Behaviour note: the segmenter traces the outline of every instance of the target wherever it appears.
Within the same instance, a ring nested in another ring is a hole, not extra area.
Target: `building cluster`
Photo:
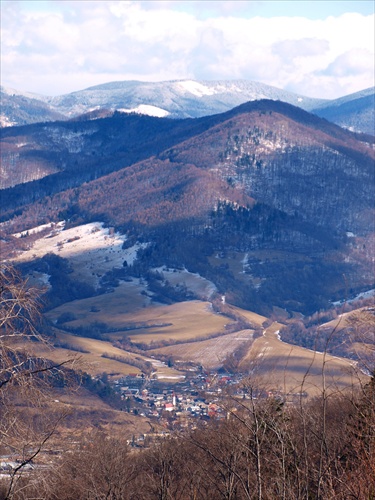
[[[170,429],[177,427],[191,427],[197,424],[197,419],[204,420],[226,418],[226,413],[220,402],[221,396],[228,390],[235,394],[240,389],[236,388],[244,375],[232,374],[220,375],[216,373],[200,373],[189,379],[182,382],[169,383],[132,376],[125,377],[115,382],[116,390],[120,393],[123,404],[123,410],[148,418],[152,422],[153,420],[163,427]]]
[[[203,371],[196,371],[182,381],[165,381],[134,375],[121,378],[114,383],[116,390],[121,396],[123,410],[148,419],[153,430],[147,435],[141,435],[131,441],[132,446],[145,446],[156,437],[168,435],[170,431],[178,429],[195,428],[198,424],[213,419],[218,420],[228,418],[228,402],[231,398],[239,400],[246,400],[262,398],[275,398],[286,403],[292,402],[295,398],[306,397],[307,393],[287,395],[278,390],[248,390],[246,382],[247,375],[240,373],[229,373],[221,374],[217,372],[207,373]]]

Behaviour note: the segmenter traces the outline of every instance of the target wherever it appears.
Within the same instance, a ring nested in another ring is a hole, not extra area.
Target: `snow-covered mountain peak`
[[[180,87],[184,90],[198,97],[201,97],[205,95],[213,95],[215,92],[210,88],[196,81],[190,80],[185,80],[177,83],[179,87]]]
[[[0,86],[0,91],[8,96],[17,96],[26,97],[30,99],[43,100],[48,98],[42,95],[30,92],[25,91],[21,91],[16,89]]]
[[[2,124],[6,126],[58,119],[70,119],[94,110],[108,110],[137,113],[160,117],[181,118],[196,118],[225,112],[248,101],[267,99],[285,102],[309,111],[316,110],[317,114],[329,106],[333,105],[337,106],[366,96],[366,103],[361,103],[362,108],[367,107],[355,121],[355,130],[369,130],[369,119],[367,119],[365,126],[361,127],[361,116],[365,114],[370,116],[367,108],[371,105],[371,94],[374,89],[367,89],[359,93],[334,101],[312,98],[277,88],[260,82],[245,80],[197,80],[187,79],[159,82],[125,81],[110,82],[60,96],[49,97],[2,88]],[[343,123],[334,119],[335,123]]]

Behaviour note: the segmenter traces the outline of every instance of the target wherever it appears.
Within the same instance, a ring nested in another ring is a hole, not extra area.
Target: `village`
[[[228,418],[230,408],[236,400],[248,400],[258,398],[277,397],[283,400],[283,395],[278,391],[257,391],[250,393],[246,386],[247,375],[241,373],[199,372],[175,383],[154,379],[149,379],[134,375],[121,378],[114,383],[115,391],[120,393],[123,404],[123,410],[148,419],[150,423],[151,428],[149,433],[133,437],[128,443],[133,447],[147,447],[155,438],[168,436],[171,431],[193,429],[200,425],[204,425],[210,420],[219,420]]]

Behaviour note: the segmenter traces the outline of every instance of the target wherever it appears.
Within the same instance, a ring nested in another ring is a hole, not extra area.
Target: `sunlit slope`
[[[38,356],[43,356],[55,362],[60,363],[73,356],[77,357],[77,368],[86,372],[95,377],[107,374],[111,380],[115,380],[128,375],[140,375],[143,371],[135,365],[142,363],[149,363],[152,367],[151,372],[153,376],[159,379],[176,379],[183,378],[183,375],[178,371],[157,362],[145,355],[137,354],[123,350],[112,345],[111,341],[81,337],[69,334],[60,330],[55,329],[56,338],[55,342],[60,344],[66,347],[48,347],[40,345],[33,346],[34,354]],[[129,359],[129,364],[123,361]]]
[[[246,352],[253,342],[254,334],[253,330],[247,329],[225,335],[222,335],[211,339],[173,345],[157,349],[150,352],[157,357],[159,355],[169,356],[178,361],[191,362],[200,365],[206,370],[217,370],[223,367],[226,363],[226,358],[234,354],[239,348]],[[177,361],[176,366],[179,366]]]
[[[253,378],[270,390],[278,390],[284,393],[305,393],[309,396],[321,395],[324,389],[330,393],[338,392],[357,384],[366,377],[357,369],[356,363],[349,360],[310,350],[282,342],[278,336],[278,330],[282,325],[275,322],[265,330],[263,336],[255,340],[251,348],[240,364],[241,369],[250,373]]]
[[[137,310],[129,311],[131,307],[130,301],[121,303],[120,292],[118,294],[107,294],[97,297],[69,302],[47,313],[48,318],[55,322],[64,313],[70,312],[79,318],[64,323],[63,327],[67,329],[75,329],[89,325],[95,322],[105,323],[108,334],[113,341],[128,336],[132,342],[147,344],[166,341],[179,342],[185,340],[193,340],[199,338],[208,338],[221,332],[225,334],[225,326],[233,321],[224,316],[214,313],[209,302],[195,300],[168,305],[154,304]],[[92,313],[92,304],[99,304],[97,299],[101,299],[100,311]],[[112,301],[112,295],[116,299]]]

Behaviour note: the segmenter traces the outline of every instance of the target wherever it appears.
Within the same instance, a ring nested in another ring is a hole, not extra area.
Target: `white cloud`
[[[349,76],[353,77],[360,76],[365,76],[369,68],[373,63],[373,55],[369,50],[361,49],[352,49],[338,56],[326,69],[323,73],[334,77],[342,77]]]
[[[321,56],[329,50],[329,41],[316,38],[300,38],[302,39],[294,40],[286,39],[276,43],[272,47],[272,51],[284,60],[292,62],[298,58],[304,57]]]
[[[374,85],[374,16],[350,13],[313,20],[301,17],[254,17],[261,2],[120,1],[30,1],[22,2],[2,0],[2,85],[47,94],[61,94],[108,81],[126,79],[156,80],[175,79],[213,79],[248,78],[316,97],[335,97]]]

